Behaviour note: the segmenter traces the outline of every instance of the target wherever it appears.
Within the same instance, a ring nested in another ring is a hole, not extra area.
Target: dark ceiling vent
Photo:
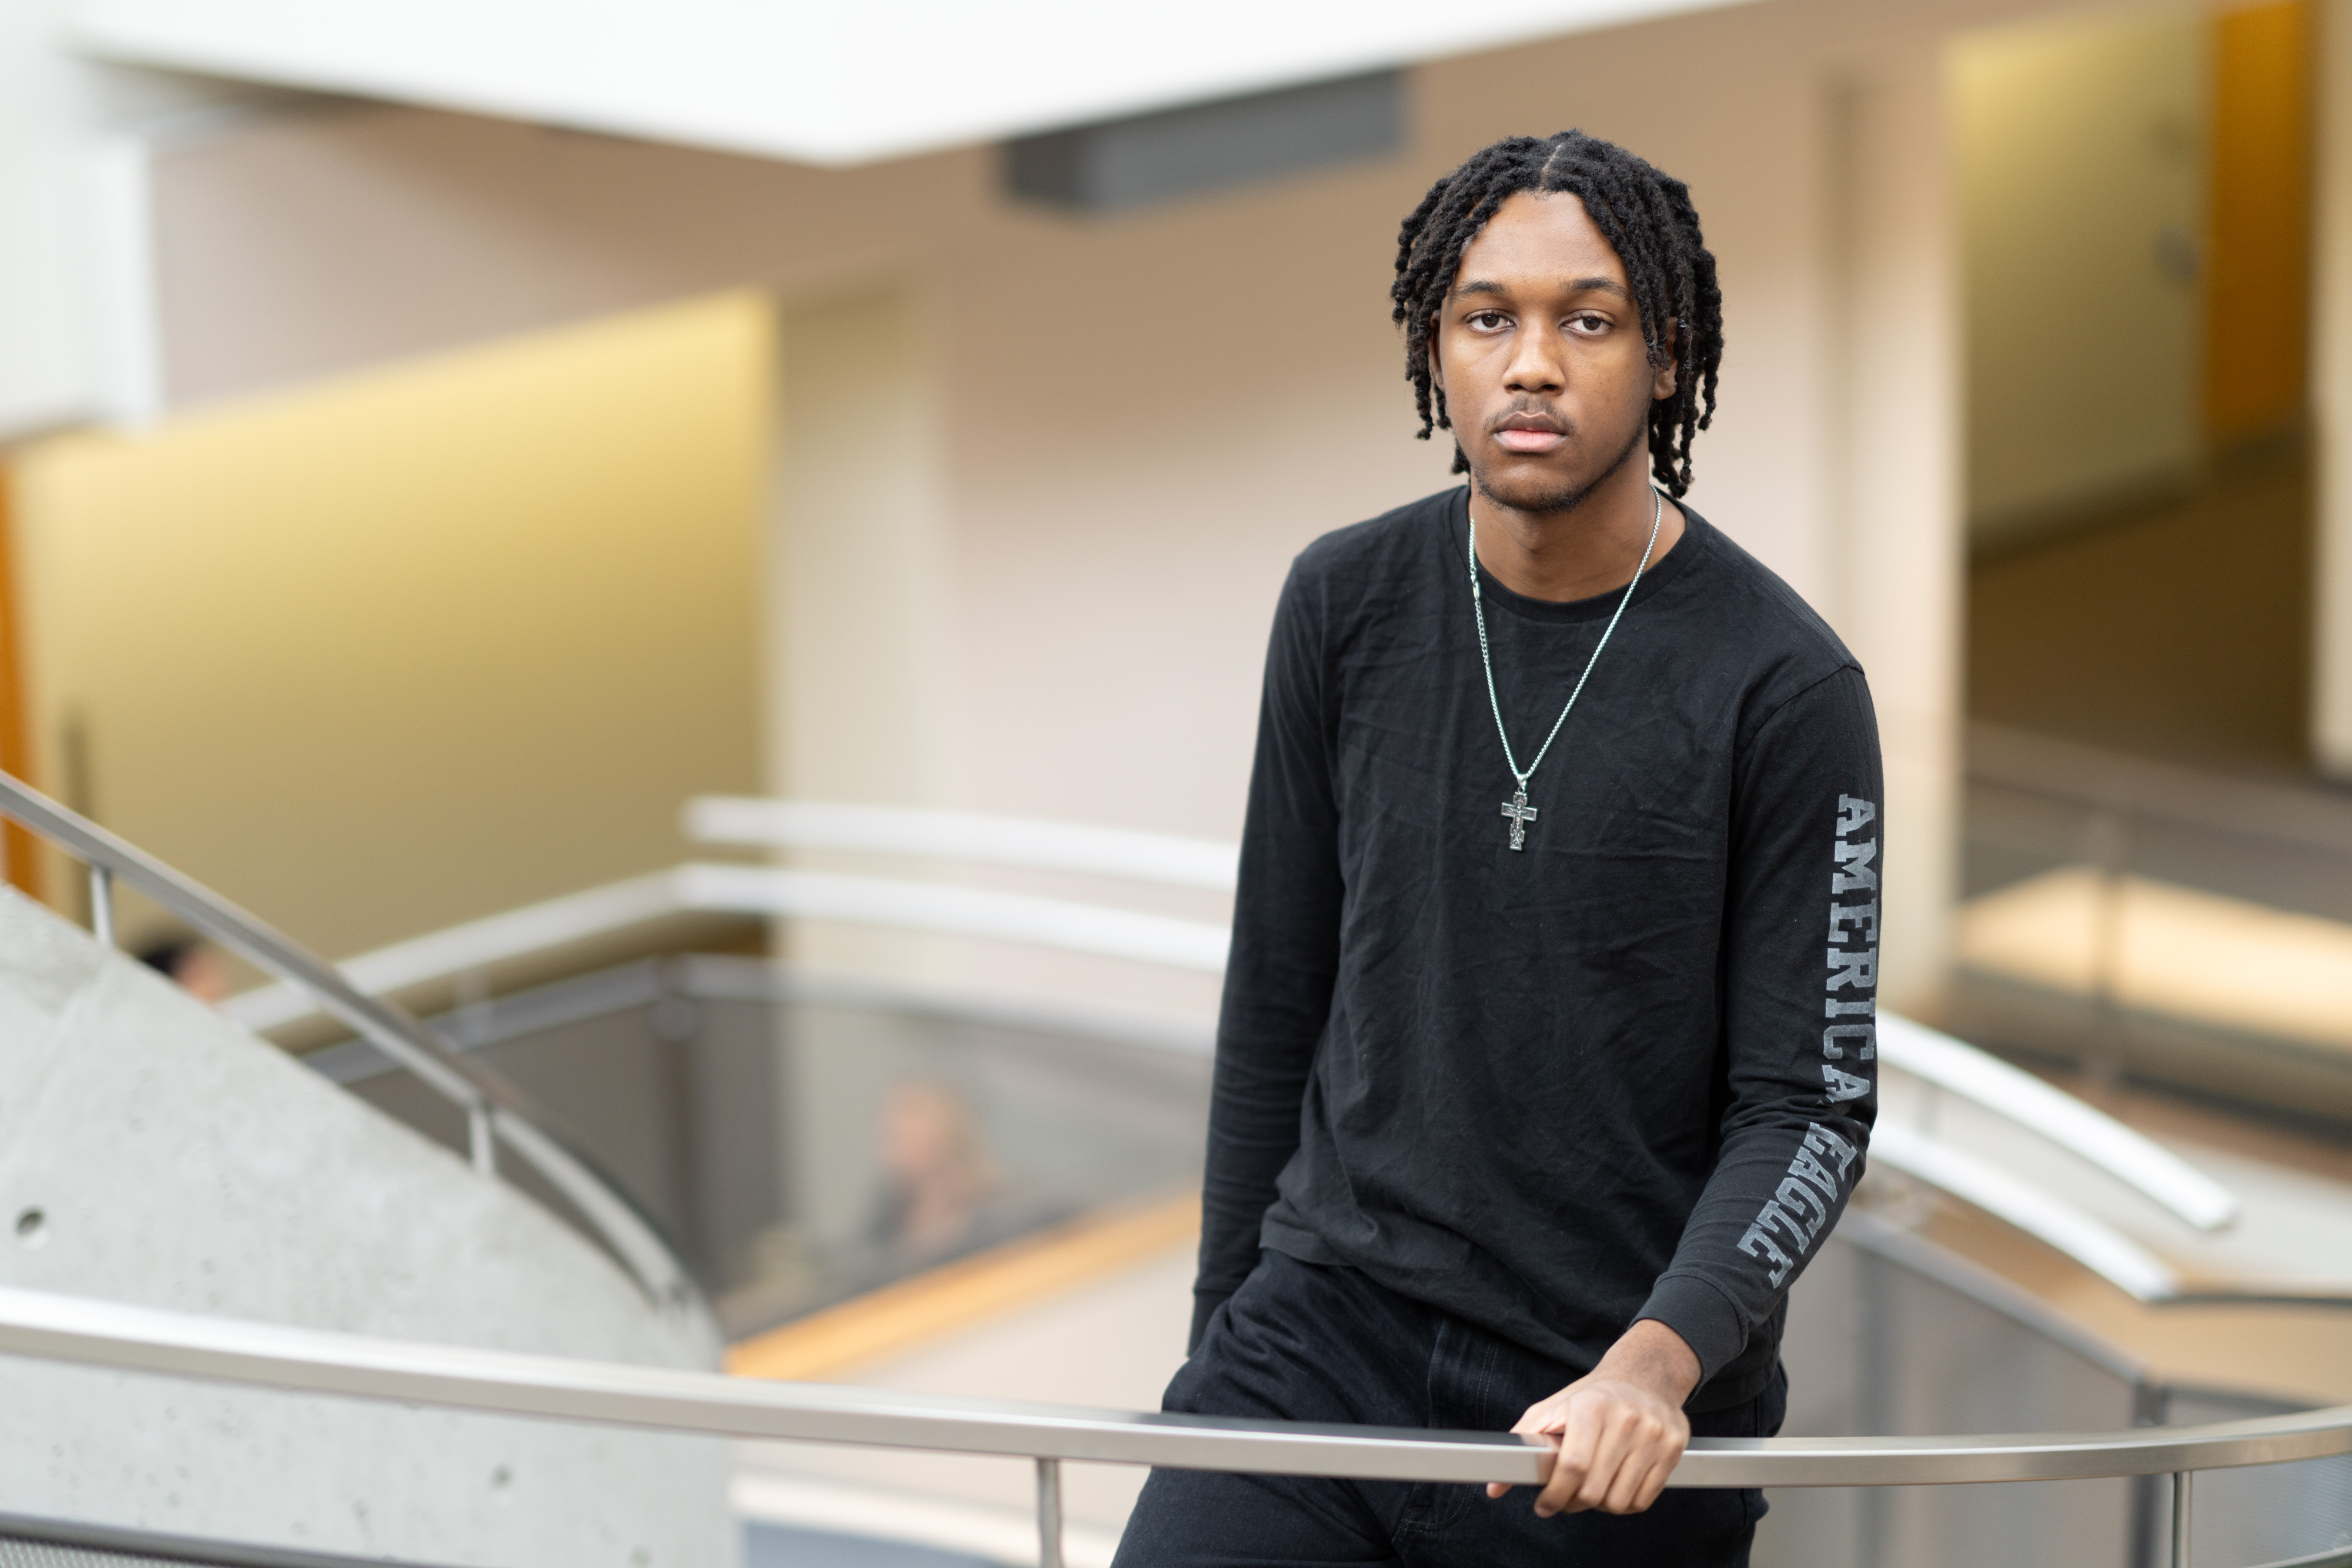
[[[1007,142],[1004,164],[1007,187],[1017,197],[1081,212],[1112,212],[1392,153],[1402,141],[1402,72],[1391,70],[1064,130]]]

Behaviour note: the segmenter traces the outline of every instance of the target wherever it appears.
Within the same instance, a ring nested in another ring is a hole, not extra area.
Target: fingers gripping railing
[[[484,1176],[496,1175],[498,1147],[503,1144],[566,1198],[656,1301],[668,1307],[691,1299],[692,1286],[665,1244],[610,1186],[528,1118],[496,1081],[452,1048],[433,1028],[398,1005],[353,987],[337,968],[202,885],[5,772],[0,772],[0,813],[58,846],[89,868],[92,933],[110,945],[115,940],[113,893],[118,882],[133,887],[198,931],[282,980],[303,988],[327,1011],[461,1111],[466,1119],[468,1158]]]
[[[787,1383],[360,1337],[0,1288],[0,1354],[476,1412],[751,1439],[808,1441],[1032,1458],[1036,1460],[1043,1563],[1059,1568],[1061,1460],[1080,1460],[1242,1472],[1451,1483],[1543,1484],[1552,1452],[1540,1437],[1228,1419],[955,1398],[826,1385]],[[2175,1477],[2173,1565],[2188,1568],[2192,1472],[2352,1455],[2352,1406],[2211,1425],[2081,1434],[2032,1434],[1947,1437],[1704,1438],[1693,1441],[1667,1484],[1673,1488],[1853,1487],[2080,1479],[2172,1473]]]

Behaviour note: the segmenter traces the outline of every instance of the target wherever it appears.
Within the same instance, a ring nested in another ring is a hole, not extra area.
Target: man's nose
[[[1566,359],[1550,332],[1520,332],[1515,337],[1512,356],[1506,371],[1504,389],[1515,392],[1556,393],[1566,388]]]

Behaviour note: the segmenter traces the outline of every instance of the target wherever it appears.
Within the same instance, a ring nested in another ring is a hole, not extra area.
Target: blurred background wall
[[[465,918],[675,862],[677,803],[693,791],[750,789],[757,784],[757,523],[766,469],[773,325],[765,297],[748,293],[664,308],[336,377],[325,384],[218,405],[140,434],[80,434],[44,444],[16,469],[16,576],[41,774],[64,799],[331,952],[356,952]]]
[[[1969,529],[1978,546],[2033,533],[2120,496],[2127,501],[2186,484],[2201,456],[2200,261],[2208,169],[2207,16],[2188,7],[2122,16],[2096,16],[1969,36],[1954,46],[1951,67],[1966,282]]]
[[[1955,46],[1953,85],[1967,248],[1970,591],[1970,710],[1996,722],[2190,759],[2301,774],[2313,758],[2313,454],[2308,422],[2311,8],[2270,5],[2100,14],[1979,35]]]
[[[781,301],[782,406],[766,594],[761,751],[772,787],[827,778],[883,798],[1231,836],[1238,829],[1264,629],[1288,557],[1311,538],[1446,484],[1444,445],[1417,444],[1384,297],[1394,225],[1436,173],[1495,136],[1572,122],[1624,141],[1693,183],[1723,267],[1729,315],[1724,413],[1701,446],[1696,504],[1827,611],[1871,667],[1889,747],[1904,912],[1889,934],[1890,977],[1924,999],[1945,970],[1954,858],[1959,603],[1957,325],[1941,183],[1938,40],[1970,5],[1884,8],[1780,0],[1427,64],[1404,76],[1401,137],[1389,150],[1315,172],[1107,213],[1064,211],[1009,194],[995,149],[960,150],[836,171],[418,109],[282,99],[149,139],[156,383],[171,410],[211,408],[473,340],[751,282]],[[984,952],[960,961],[1017,974],[1034,956]],[[60,734],[35,734],[45,769],[65,755]],[[1113,973],[1108,988],[1169,982]]]
[[[1932,1014],[1951,1002],[1962,902],[1991,889],[1968,824],[1972,723],[2308,789],[2336,754],[2346,641],[2329,337],[2333,95],[2313,88],[2344,35],[2321,0],[2076,8],[2009,0],[1769,0],[1425,57],[1346,90],[1386,107],[1341,151],[1108,200],[1062,199],[1021,172],[1024,141],[940,143],[845,164],[752,154],[692,127],[669,139],[321,92],[289,68],[254,82],[118,65],[34,82],[81,118],[92,212],[90,395],[117,430],[39,443],[46,393],[16,392],[16,513],[21,760],[41,777],[332,948],[508,906],[680,853],[660,800],[685,782],[1233,836],[1238,828],[1264,628],[1288,558],[1314,536],[1447,483],[1444,443],[1416,444],[1384,298],[1393,225],[1438,172],[1496,136],[1573,122],[1637,148],[1693,184],[1729,300],[1724,397],[1691,499],[1828,615],[1870,671],[1890,765],[1889,998]],[[89,588],[143,528],[241,584],[257,629],[314,614],[282,602],[354,503],[317,475],[331,413],[389,432],[367,397],[686,320],[728,322],[725,369],[637,372],[620,352],[561,373],[570,401],[502,395],[404,437],[403,483],[462,490],[482,509],[457,563],[407,534],[400,637],[347,634],[384,657],[338,711],[405,757],[483,757],[472,785],[369,796],[337,772],[332,804],[268,812],[271,847],[142,800],[163,758],[265,800],[310,742],[289,727],[249,747],[169,692],[298,685],[297,656],[179,649],[141,712],[77,691],[104,648],[133,688],[143,626],[174,623]],[[823,927],[790,936],[809,963],[955,975],[1207,1009],[1210,981],[984,944]],[[224,524],[178,468],[231,432],[277,487]],[[370,917],[289,890],[316,866],[386,878]],[[497,643],[468,684],[388,649],[464,644],[456,625]],[[590,768],[589,709],[644,724],[628,768]],[[127,30],[170,28],[133,6],[68,16],[120,57]],[[554,606],[511,581],[609,569]],[[1214,919],[1218,899],[1171,891],[1148,907]],[[1049,876],[961,871],[955,877],[1053,894]],[[594,543],[550,565],[556,537]]]

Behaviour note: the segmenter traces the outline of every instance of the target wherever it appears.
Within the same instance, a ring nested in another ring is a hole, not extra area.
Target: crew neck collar
[[[1478,568],[1482,594],[1488,604],[1529,620],[1573,624],[1605,618],[1614,613],[1624,591],[1622,585],[1588,598],[1560,602],[1524,596],[1501,582],[1482,559]],[[1702,553],[1712,529],[1703,517],[1686,504],[1677,502],[1685,520],[1684,535],[1672,548],[1645,570],[1631,601],[1635,606],[1645,602],[1682,573],[1689,562]],[[1447,510],[1452,570],[1457,581],[1467,560],[1470,487],[1465,484],[1453,490]]]

